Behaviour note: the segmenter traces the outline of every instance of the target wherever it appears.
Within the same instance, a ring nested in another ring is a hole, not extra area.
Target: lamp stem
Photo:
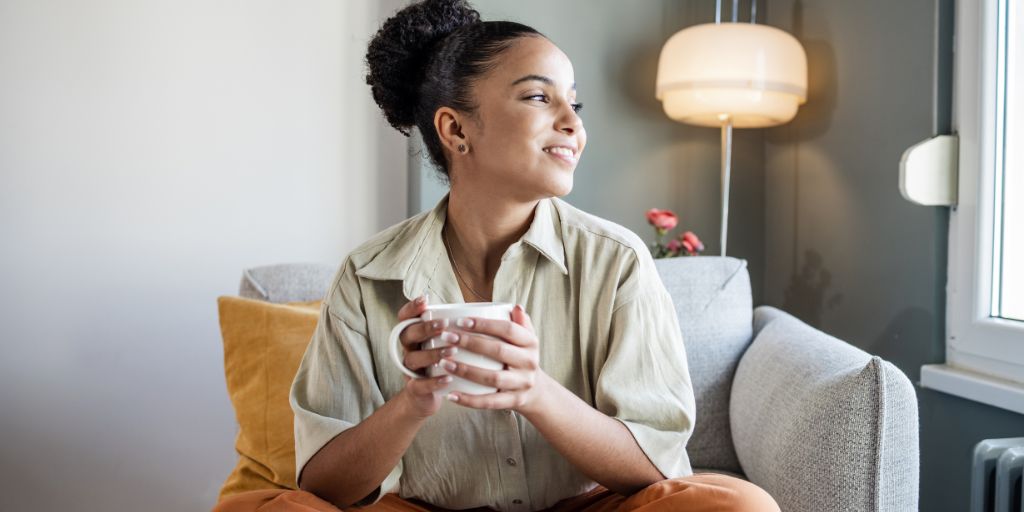
[[[738,22],[738,8],[739,0],[733,0],[732,11],[732,22],[734,23]]]
[[[715,23],[720,25],[721,21],[721,6],[722,0],[716,0],[716,12]]]
[[[723,122],[721,130],[721,144],[722,148],[721,165],[721,182],[722,198],[721,203],[722,207],[721,220],[721,256],[726,256],[726,249],[728,222],[730,174],[731,162],[733,121],[731,115],[723,115],[721,118]]]
[[[750,23],[752,24],[756,24],[757,10],[757,0],[752,0],[751,3],[751,10]]]

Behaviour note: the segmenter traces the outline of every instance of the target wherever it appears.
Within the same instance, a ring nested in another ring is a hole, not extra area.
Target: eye
[[[547,95],[541,94],[533,95],[524,98],[530,100],[537,98],[541,98],[541,101],[547,102],[548,100]],[[583,103],[572,103],[571,106],[575,113],[579,113],[583,108]]]

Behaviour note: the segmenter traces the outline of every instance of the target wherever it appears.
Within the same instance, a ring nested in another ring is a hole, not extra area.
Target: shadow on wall
[[[798,39],[807,54],[808,82],[807,102],[800,107],[794,120],[776,129],[765,130],[768,143],[789,143],[814,139],[827,132],[831,123],[832,115],[837,106],[838,86],[835,51],[830,43],[825,39],[808,39],[804,33],[804,16],[803,3],[798,0],[793,3],[791,34]],[[816,32],[829,34],[828,22],[824,19],[814,19]]]
[[[655,96],[655,79],[657,72],[659,55],[661,47],[658,41],[649,40],[629,48],[627,54],[631,57],[624,59],[620,69],[609,68],[609,74],[605,77],[608,83],[620,83],[625,82],[623,87],[612,88],[611,91],[620,92],[624,97],[625,101],[635,109],[638,116],[661,121],[668,119],[664,112],[661,102]]]
[[[823,258],[819,252],[810,249],[804,251],[803,263],[799,271],[791,274],[789,282],[784,292],[784,298],[783,309],[804,321],[815,328],[822,329],[822,315],[825,308],[831,310],[838,306],[844,297],[841,293],[834,293],[830,295],[828,290],[831,285],[831,273],[823,266]]]
[[[817,138],[828,131],[837,105],[838,86],[835,51],[827,39],[810,39],[805,35],[804,26],[805,13],[802,0],[795,0],[792,4],[791,25],[787,30],[802,43],[807,54],[808,76],[808,100],[799,110],[793,121],[779,127],[765,130],[765,141],[769,144],[785,145],[792,158],[791,167],[793,179],[792,221],[793,251],[792,272],[784,293],[784,309],[816,328],[822,329],[822,320],[825,309],[832,309],[838,306],[843,298],[841,293],[828,293],[832,282],[831,274],[825,266],[821,253],[813,249],[803,250],[802,262],[798,260],[801,233],[799,215],[801,170],[800,165],[800,142]],[[813,19],[816,33],[829,34],[827,19]]]
[[[918,307],[908,307],[899,312],[869,344],[859,347],[892,363],[906,373],[913,382],[920,381],[920,366],[924,355],[924,363],[943,363],[945,356],[944,340],[936,332],[936,319],[928,310]],[[822,319],[825,311],[834,309],[842,303],[844,297],[842,293],[831,292],[832,276],[824,264],[822,254],[812,249],[804,251],[803,260],[799,271],[792,274],[784,293],[783,309],[810,325],[822,330]]]
[[[924,356],[924,364],[944,362],[945,354],[944,340],[940,337],[936,343],[936,320],[928,310],[918,307],[910,307],[901,311],[868,346],[861,348],[891,362],[904,371],[913,382],[920,381],[920,365]]]

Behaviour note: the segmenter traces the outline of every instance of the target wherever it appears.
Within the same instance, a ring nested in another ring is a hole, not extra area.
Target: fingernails
[[[459,339],[459,335],[455,333],[449,331],[445,331],[440,335],[441,340],[450,343],[457,343]]]
[[[443,350],[442,351],[442,356],[445,357],[450,357],[457,353],[458,349],[454,347],[448,347]]]
[[[452,393],[449,393],[446,397],[446,399],[453,402],[457,402],[458,400],[458,396]]]
[[[460,327],[472,328],[475,322],[470,318],[458,318],[456,321],[456,325]]]
[[[452,376],[448,375],[445,376],[439,379],[439,383],[440,382],[444,384],[450,383],[453,379]]]
[[[448,323],[448,319],[440,319],[438,320],[434,320],[431,325],[433,329],[437,329],[445,327],[447,327]]]
[[[419,305],[423,305],[426,301],[426,297],[425,295],[421,295],[415,299],[415,304]]]
[[[450,361],[445,360],[441,362],[442,367],[446,370],[450,372],[455,371],[455,370],[457,366],[456,364]]]

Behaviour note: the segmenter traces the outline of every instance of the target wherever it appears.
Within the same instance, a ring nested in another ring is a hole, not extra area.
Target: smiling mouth
[[[571,149],[559,147],[553,148],[545,148],[544,152],[553,157],[563,162],[573,165],[576,163],[577,159],[574,153]]]

